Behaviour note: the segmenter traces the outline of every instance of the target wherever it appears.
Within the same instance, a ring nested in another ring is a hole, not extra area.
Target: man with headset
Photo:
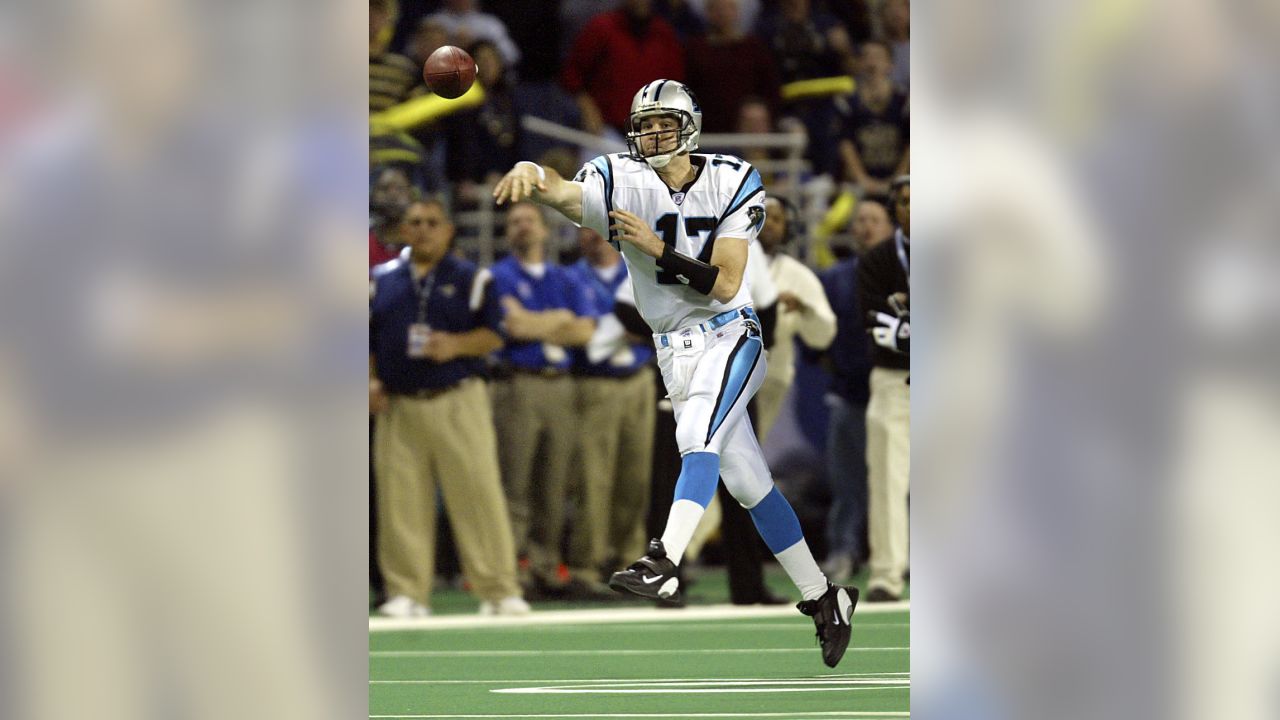
[[[815,350],[823,350],[831,344],[836,332],[836,319],[819,278],[803,263],[782,251],[798,229],[799,219],[793,208],[782,199],[771,196],[766,198],[766,215],[758,239],[767,256],[769,273],[778,290],[778,309],[774,343],[770,351],[764,382],[755,399],[758,407],[757,431],[760,442],[764,442],[782,408],[782,404],[795,377],[794,338],[798,336],[805,345]]]
[[[865,253],[858,267],[857,282],[865,328],[873,339],[870,398],[867,409],[868,521],[870,564],[867,601],[874,602],[899,600],[904,589],[904,576],[908,568],[908,506],[910,450],[910,178],[904,174],[892,182],[891,212],[897,228],[893,237]]]

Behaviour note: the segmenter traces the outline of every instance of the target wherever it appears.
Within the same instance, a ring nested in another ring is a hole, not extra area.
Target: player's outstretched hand
[[[539,192],[545,192],[547,188],[545,182],[540,180],[538,173],[530,163],[518,163],[498,183],[494,188],[493,195],[497,205],[502,205],[507,202],[515,203],[532,198],[535,187]]]
[[[647,223],[635,214],[621,210],[615,210],[608,215],[615,222],[610,227],[611,235],[619,241],[625,241],[633,244],[642,251],[651,256],[657,258],[661,256],[665,245],[650,228]]]

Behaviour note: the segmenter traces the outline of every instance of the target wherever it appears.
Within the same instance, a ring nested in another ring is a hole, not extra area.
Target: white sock
[[[816,599],[826,592],[828,585],[827,578],[821,570],[803,538],[791,546],[775,555],[793,582],[801,592],[804,600]]]
[[[705,508],[697,503],[686,499],[675,500],[672,505],[664,532],[661,538],[669,559],[678,566],[681,561],[684,553],[700,520],[705,512]]]

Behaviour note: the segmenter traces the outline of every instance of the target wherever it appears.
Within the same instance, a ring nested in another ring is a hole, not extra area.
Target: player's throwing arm
[[[579,184],[566,180],[553,169],[544,167],[529,161],[520,161],[495,186],[493,196],[497,205],[527,201],[533,201],[553,208],[575,223],[582,223],[582,189]]]

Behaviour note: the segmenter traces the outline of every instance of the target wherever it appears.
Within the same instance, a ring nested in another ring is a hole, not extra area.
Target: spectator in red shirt
[[[621,9],[594,16],[577,36],[564,66],[562,84],[576,99],[582,114],[582,125],[589,133],[598,134],[607,126],[622,133],[629,115],[631,98],[639,88],[650,81],[661,78],[683,81],[685,77],[684,52],[675,31],[669,23],[653,14],[652,0],[627,0]]]
[[[709,29],[706,35],[689,42],[687,58],[688,84],[696,93],[703,110],[704,133],[733,132],[734,121],[745,98],[752,96],[764,99],[771,114],[776,114],[779,96],[780,74],[768,46],[758,37],[745,35],[739,30],[739,0],[708,0],[706,8]]]
[[[369,268],[396,258],[400,249],[396,232],[404,212],[417,195],[406,172],[400,168],[391,167],[380,170],[370,192]]]
[[[392,247],[383,243],[379,236],[377,231],[371,228],[369,231],[369,268],[371,269],[377,266],[395,259],[398,257],[397,253],[393,252]]]

